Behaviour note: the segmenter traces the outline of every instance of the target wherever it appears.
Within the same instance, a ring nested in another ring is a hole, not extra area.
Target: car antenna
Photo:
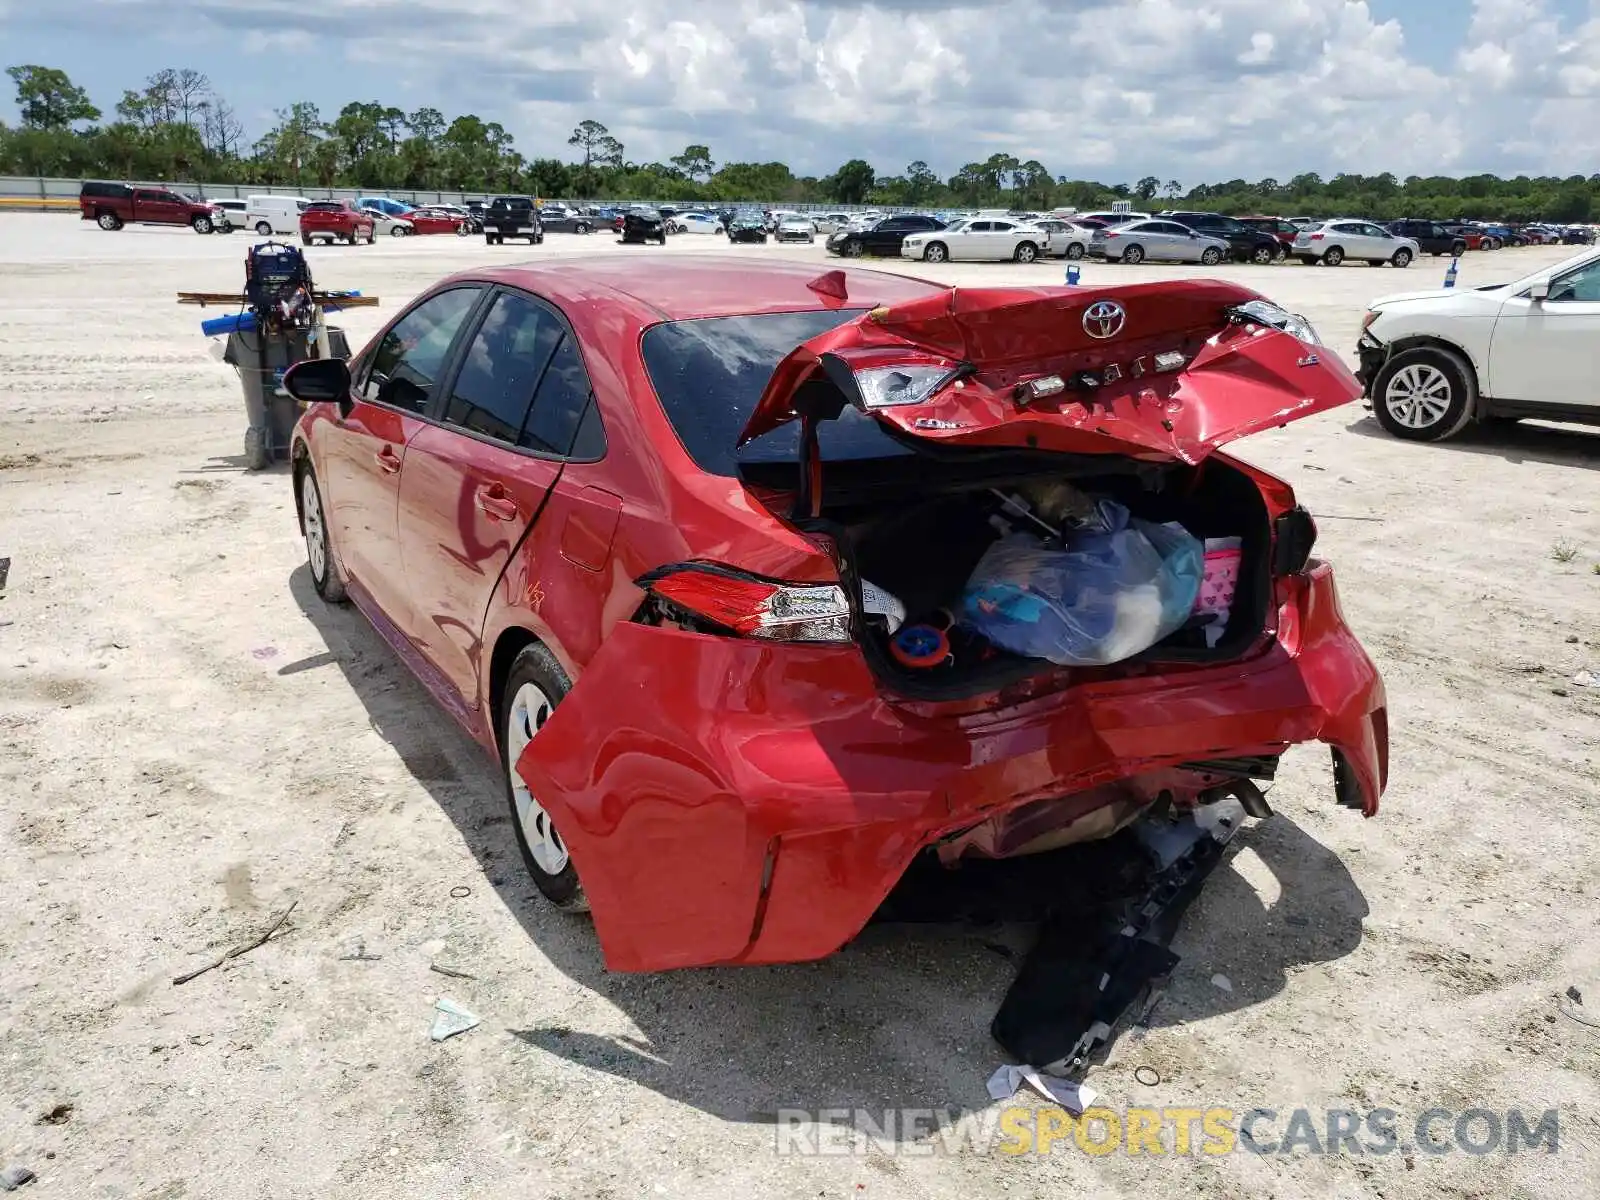
[[[834,269],[812,279],[805,285],[815,293],[841,301],[848,300],[846,276],[842,270]]]

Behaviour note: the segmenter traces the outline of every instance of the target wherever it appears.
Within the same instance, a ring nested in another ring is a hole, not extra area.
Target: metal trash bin
[[[258,329],[230,332],[222,360],[238,369],[243,390],[248,424],[244,444],[247,470],[259,470],[288,455],[291,435],[302,407],[282,389],[281,380],[286,368],[294,363],[313,357],[309,330],[293,329],[264,334]],[[326,357],[348,358],[351,352],[343,329],[331,326],[325,329],[327,340]]]

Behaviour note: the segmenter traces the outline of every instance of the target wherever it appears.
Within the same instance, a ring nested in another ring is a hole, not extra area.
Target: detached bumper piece
[[[1373,380],[1388,357],[1389,348],[1376,340],[1369,332],[1364,331],[1358,341],[1357,350],[1360,364],[1355,374],[1365,390],[1370,391]]]
[[[995,1040],[1021,1063],[1043,1064],[1050,1073],[1079,1079],[1102,1047],[1107,1046],[1131,1009],[1146,1013],[1180,960],[1168,947],[1182,917],[1224,855],[1225,849],[1242,824],[1247,811],[1239,799],[1227,797],[1170,821],[1158,816],[1145,818],[1130,828],[1128,839],[1119,843],[1127,853],[1143,857],[1143,875],[1131,893],[1107,898],[1096,910],[1063,905],[1045,920],[1038,939],[992,1022],[991,1031]]]

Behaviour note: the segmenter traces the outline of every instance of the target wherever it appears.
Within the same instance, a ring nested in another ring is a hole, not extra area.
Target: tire
[[[396,224],[390,231],[390,236],[397,238],[406,236],[406,231],[403,226]]]
[[[591,227],[587,223],[579,222],[573,226],[573,232],[580,235],[587,234],[591,231]]]
[[[1385,431],[1398,438],[1415,441],[1438,441],[1457,435],[1471,422],[1476,400],[1476,379],[1469,365],[1457,355],[1437,347],[1417,347],[1391,356],[1374,378],[1371,389],[1374,416]]]
[[[499,239],[497,235],[487,233],[484,235],[486,245],[495,245],[499,244]]]
[[[310,246],[314,244],[311,236],[307,234],[301,234],[301,240],[303,245]]]
[[[271,459],[264,432],[255,428],[247,428],[244,438],[244,456],[246,469],[250,471],[258,471],[266,469],[270,465]]]
[[[1221,262],[1222,256],[1222,252],[1214,246],[1203,250],[1200,260],[1201,264],[1207,266],[1214,266]]]
[[[544,235],[541,233],[530,238],[530,245],[542,245],[544,242]]]
[[[1259,245],[1251,252],[1250,261],[1257,265],[1269,265],[1273,262],[1274,249],[1265,245]]]
[[[254,228],[257,235],[264,237],[271,237],[273,230],[269,222],[263,220],[257,222]]]
[[[1017,263],[1032,263],[1038,260],[1038,249],[1035,243],[1028,241],[1023,241],[1016,246],[1013,257]]]
[[[865,252],[864,244],[858,240],[849,240],[844,243],[840,250],[842,256],[852,258],[861,258]],[[942,259],[933,261],[944,261]]]
[[[310,463],[303,460],[295,479],[300,490],[302,527],[307,549],[309,572],[318,595],[331,605],[345,602],[346,590],[335,563],[319,486]]]
[[[949,261],[948,248],[941,242],[936,241],[928,244],[925,248],[923,254],[923,260],[932,263],[943,263]],[[858,246],[858,243],[848,243],[847,246]]]
[[[545,645],[533,643],[523,648],[512,662],[502,696],[497,731],[507,803],[524,864],[538,889],[556,907],[575,914],[587,911],[589,906],[571,858],[548,816],[515,772],[515,760],[537,733],[572,685]]]
[[[1452,244],[1450,253],[1452,257],[1460,257],[1464,255],[1466,251],[1466,246],[1464,242],[1457,242]]]
[[[1336,267],[1343,263],[1345,257],[1344,253],[1340,247],[1335,246],[1328,249],[1323,255],[1321,260],[1324,265],[1332,267]]]
[[[215,227],[211,219],[205,216],[195,216],[190,223],[195,233],[202,235],[210,235],[215,231]]]
[[[1397,250],[1390,261],[1395,268],[1402,269],[1408,268],[1413,259],[1413,253],[1408,249],[1402,248]]]
[[[470,231],[470,227],[465,223],[461,223],[456,226],[456,233],[458,237],[465,237],[469,235]]]
[[[1280,243],[1274,252],[1272,260],[1273,264],[1281,264],[1287,260],[1288,256],[1288,250],[1286,246]]]
[[[1085,255],[1085,249],[1082,244],[1074,242],[1069,245],[1066,252],[1066,258],[1070,260],[1081,260]]]
[[[1127,265],[1137,265],[1145,260],[1145,253],[1142,247],[1136,244],[1125,248],[1122,252],[1119,261]]]
[[[123,223],[119,216],[111,212],[100,212],[97,217],[97,223],[100,229],[107,231],[118,231],[123,227]]]

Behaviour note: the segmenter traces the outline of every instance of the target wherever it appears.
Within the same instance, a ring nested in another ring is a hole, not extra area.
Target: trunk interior
[[[956,699],[1050,672],[1074,679],[1114,676],[1135,663],[1221,661],[1241,654],[1263,630],[1271,597],[1269,516],[1259,490],[1250,478],[1224,462],[1153,464],[1120,457],[968,452],[949,458],[920,454],[887,461],[826,464],[821,521],[799,523],[830,534],[841,547],[842,576],[851,592],[864,580],[891,594],[905,606],[905,624],[945,623],[939,612],[958,613],[964,587],[985,550],[1002,536],[991,520],[998,515],[1018,530],[1034,532],[1031,522],[1005,510],[1005,497],[1020,494],[1041,514],[1066,493],[1122,503],[1133,517],[1155,522],[1177,522],[1194,538],[1240,538],[1239,578],[1222,636],[1212,647],[1193,622],[1135,657],[1104,667],[1063,667],[1046,660],[1010,654],[956,623],[947,630],[951,654],[945,665],[933,669],[904,666],[891,652],[887,622],[866,613],[862,648],[873,669],[896,691],[920,699]]]

